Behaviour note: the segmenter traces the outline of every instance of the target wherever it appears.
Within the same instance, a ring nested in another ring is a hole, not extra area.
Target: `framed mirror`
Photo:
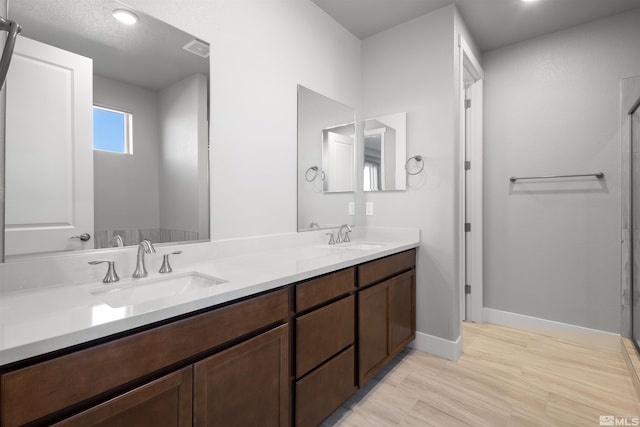
[[[298,136],[297,140],[298,154],[298,231],[338,227],[343,224],[353,225],[355,216],[355,137],[356,133],[355,110],[298,84],[297,100],[298,104]]]
[[[7,79],[5,222],[4,226],[5,260],[125,245],[137,245],[143,238],[158,243],[198,241],[209,239],[208,115],[209,71],[208,44],[176,28],[113,0],[88,0],[69,2],[65,0],[9,0],[8,16],[22,26]],[[116,19],[118,10],[134,23],[124,23]]]
[[[406,113],[402,112],[365,120],[364,127],[364,154],[363,191],[393,191],[406,189],[406,173],[405,169],[406,155]]]

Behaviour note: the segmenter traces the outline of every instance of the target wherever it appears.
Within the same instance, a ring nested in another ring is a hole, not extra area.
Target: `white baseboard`
[[[526,330],[535,333],[565,340],[581,344],[595,346],[613,351],[621,351],[621,338],[619,334],[598,330],[560,322],[538,318],[530,316],[483,307],[483,322],[496,324]]]
[[[416,339],[409,345],[418,350],[432,354],[449,360],[456,361],[462,356],[462,341],[460,336],[455,342],[420,332],[416,332]]]

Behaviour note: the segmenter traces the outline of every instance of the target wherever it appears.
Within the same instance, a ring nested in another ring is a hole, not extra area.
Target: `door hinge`
[[[465,107],[465,109],[467,109],[471,108],[471,99],[465,99],[464,105]]]
[[[471,294],[471,285],[465,285],[465,294]]]
[[[470,232],[471,230],[471,223],[466,222],[464,225],[464,228],[465,232]]]
[[[470,170],[471,168],[471,162],[469,161],[465,161],[464,164],[464,170]]]

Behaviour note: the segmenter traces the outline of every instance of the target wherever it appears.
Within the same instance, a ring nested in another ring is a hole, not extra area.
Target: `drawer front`
[[[355,356],[354,346],[352,346],[308,376],[296,383],[296,426],[317,426],[351,396],[356,390],[354,374]]]
[[[350,296],[296,319],[296,377],[299,378],[348,346],[354,344],[355,324],[355,296]]]
[[[358,267],[358,286],[361,287],[384,280],[401,272],[415,267],[416,249],[407,251],[363,264]]]
[[[328,274],[318,278],[296,285],[296,311],[302,311],[352,291],[355,287],[355,270],[353,267],[343,270]]]
[[[111,390],[173,364],[253,331],[285,319],[289,313],[289,303],[288,290],[284,289],[188,318],[24,368],[0,376],[0,400],[1,426],[19,425],[37,419]]]

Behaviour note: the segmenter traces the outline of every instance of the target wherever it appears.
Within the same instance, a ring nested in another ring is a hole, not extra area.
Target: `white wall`
[[[638,42],[640,38],[640,9],[485,53],[482,60],[485,73],[485,135],[484,268],[485,306],[497,309],[612,332],[620,332],[620,204],[620,125],[621,121],[619,79],[640,73]],[[524,182],[510,185],[508,178],[512,176],[582,173],[604,171],[606,179],[600,182],[592,178],[575,182],[549,181],[538,183]]]
[[[366,201],[374,202],[374,215],[367,217],[367,225],[403,226],[421,228],[421,241],[417,271],[417,331],[455,342],[460,335],[458,272],[459,267],[458,244],[458,205],[459,143],[457,139],[457,122],[454,116],[459,112],[456,97],[457,31],[462,22],[457,20],[455,7],[451,5],[363,40],[363,116],[372,117],[407,111],[407,156],[422,155],[425,162],[424,173],[408,178],[407,191],[366,193]]]
[[[157,0],[133,0],[132,5],[211,43],[211,192],[212,237],[216,239],[296,231],[296,85],[302,84],[344,104],[360,109],[360,41],[333,20],[309,0],[222,0],[213,2]]]
[[[155,92],[135,86],[96,75],[94,79],[94,103],[133,112],[133,156],[99,151],[94,151],[94,196],[95,230],[159,228],[159,198],[158,185],[159,179],[158,164],[160,147],[159,145],[157,96]]]
[[[207,77],[201,74],[196,74],[173,84],[159,92],[160,156],[159,163],[160,167],[159,180],[160,191],[159,204],[160,228],[172,230],[199,232],[202,238],[207,238],[208,226],[203,216],[208,215],[208,197],[202,198],[200,192],[201,166],[206,167],[208,134],[207,129],[207,106],[206,102]],[[203,188],[207,188],[206,182]]]

